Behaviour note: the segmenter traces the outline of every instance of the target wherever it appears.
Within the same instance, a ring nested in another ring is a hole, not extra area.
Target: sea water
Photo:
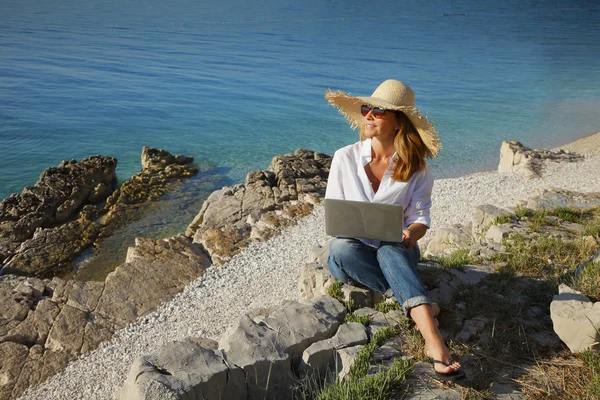
[[[35,182],[44,169],[61,161],[102,154],[118,158],[117,174],[121,182],[139,170],[142,145],[194,156],[203,170],[172,196],[169,208],[176,215],[187,212],[176,224],[180,230],[212,189],[243,181],[247,171],[267,168],[272,156],[306,148],[331,154],[338,148],[357,140],[357,135],[322,96],[328,88],[367,96],[386,78],[400,79],[412,87],[417,96],[416,106],[436,124],[443,146],[440,156],[429,164],[436,177],[449,177],[496,168],[502,140],[518,140],[530,147],[552,147],[600,131],[600,4],[593,1],[434,1],[430,2],[329,0],[319,1],[263,0],[259,1],[223,0],[127,1],[101,0],[77,1],[8,0],[0,2],[0,199]],[[170,217],[144,230],[163,229],[170,224]],[[184,205],[172,199],[185,198]]]

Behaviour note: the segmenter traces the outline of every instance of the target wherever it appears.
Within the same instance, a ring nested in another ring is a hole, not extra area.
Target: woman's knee
[[[353,253],[354,254],[359,251],[359,246],[357,244],[355,239],[347,238],[333,238],[329,246],[329,256],[337,260],[341,260],[345,259],[349,257],[353,257]]]
[[[403,266],[407,267],[416,268],[420,258],[420,252],[417,246],[408,249],[400,244],[394,243],[387,244],[387,243],[379,247],[377,254],[380,262],[384,261],[384,262],[399,266]]]

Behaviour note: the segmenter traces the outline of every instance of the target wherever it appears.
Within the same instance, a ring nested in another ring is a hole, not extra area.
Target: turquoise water
[[[140,169],[139,158],[142,146],[162,147],[172,152],[195,156],[197,161],[211,166],[211,181],[217,185],[242,181],[249,170],[266,169],[272,157],[302,147],[329,153],[356,140],[358,134],[349,131],[343,119],[322,97],[327,88],[342,89],[357,95],[369,95],[380,82],[388,78],[402,79],[416,91],[418,108],[428,113],[440,132],[445,150],[430,164],[437,178],[496,168],[501,140],[518,140],[532,147],[559,145],[600,130],[600,5],[591,1],[508,1],[501,4],[491,1],[432,2],[426,6],[415,2],[381,1],[374,3],[338,0],[297,2],[286,0],[248,3],[239,1],[66,1],[24,1],[0,2],[0,199],[35,182],[44,168],[57,165],[62,159],[78,159],[97,153],[119,158],[118,174],[121,181]]]

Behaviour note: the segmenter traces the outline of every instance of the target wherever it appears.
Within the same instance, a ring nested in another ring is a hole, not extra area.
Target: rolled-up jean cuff
[[[402,307],[406,316],[409,317],[410,315],[410,310],[415,307],[423,304],[427,304],[432,305],[432,301],[430,300],[428,296],[423,295],[419,295],[408,299],[402,304]]]

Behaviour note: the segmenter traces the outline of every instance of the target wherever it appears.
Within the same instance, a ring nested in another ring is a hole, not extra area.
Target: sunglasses
[[[363,117],[366,117],[368,113],[372,110],[374,118],[380,119],[382,118],[386,111],[387,110],[377,107],[372,107],[366,104],[361,106],[361,113]]]

